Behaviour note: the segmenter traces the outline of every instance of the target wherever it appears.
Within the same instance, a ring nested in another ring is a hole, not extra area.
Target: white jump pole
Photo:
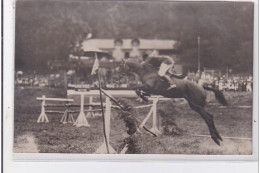
[[[65,111],[60,121],[61,122],[64,124],[68,123],[67,122],[67,111]]]
[[[42,98],[41,113],[39,117],[38,118],[37,123],[44,122],[48,123],[49,121],[45,112],[45,98],[46,98],[44,94],[42,97]]]
[[[86,115],[87,118],[98,116],[102,116],[101,112],[100,114],[94,112],[96,111],[94,110],[92,105],[94,105],[98,104],[99,106],[100,103],[95,102],[97,103],[93,102],[93,96],[89,96],[89,104],[88,113]]]
[[[81,103],[80,112],[78,117],[75,123],[73,124],[77,126],[75,127],[81,127],[83,126],[88,127],[90,126],[85,115],[84,110],[84,93],[79,94],[81,95]]]
[[[68,119],[68,123],[74,123],[75,121],[73,115],[70,113],[66,113],[69,114]]]
[[[60,121],[61,122],[64,124],[69,123],[75,123],[75,121],[72,114],[70,113],[69,113],[68,109],[68,105],[66,105],[66,109]]]
[[[153,112],[153,108],[152,106],[149,112],[145,118],[139,126],[140,129],[142,129],[145,124],[152,114]]]
[[[158,128],[156,124],[158,123],[156,123],[157,121],[157,104],[159,100],[159,97],[155,97],[157,98],[150,98],[153,102],[151,106],[150,104],[151,108],[149,112],[145,118],[139,126],[139,127],[141,130],[151,116],[152,115],[153,115],[152,122],[152,128],[149,130],[152,131],[156,136],[157,134],[157,136],[161,134],[161,133]],[[148,106],[147,104],[146,107]]]
[[[160,135],[161,133],[158,128],[157,125],[157,104],[159,100],[159,97],[151,99],[153,100],[153,105],[151,109],[153,109],[153,119],[152,123],[153,121],[152,128],[149,130],[151,131],[157,135]]]
[[[109,97],[106,97],[106,107],[104,119],[105,119],[105,131],[107,139],[108,144],[109,154],[117,154],[117,153],[112,147],[109,142],[110,136],[110,127],[111,111],[111,105],[112,105],[111,101]],[[95,154],[108,154],[106,145],[105,138],[104,141],[102,145],[95,151]]]
[[[89,117],[93,117],[92,107],[91,104],[93,104],[93,98],[91,95],[89,98],[89,110],[88,108],[89,111],[86,116]]]

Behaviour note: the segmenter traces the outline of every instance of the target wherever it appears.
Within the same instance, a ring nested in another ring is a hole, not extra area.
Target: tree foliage
[[[153,2],[142,1],[144,2],[100,1],[76,2],[34,1],[18,1],[16,5],[16,51],[16,69],[45,69],[47,60],[58,59],[67,60],[70,53],[76,53],[80,51],[80,44],[86,37],[87,33],[91,32],[94,38],[136,38],[163,39],[174,39],[181,42],[180,53],[182,63],[190,66],[196,69],[197,59],[197,37],[201,36],[201,59],[202,67],[206,67],[222,69],[228,67],[238,72],[243,72],[252,73],[253,55],[253,12],[254,4],[250,2]]]

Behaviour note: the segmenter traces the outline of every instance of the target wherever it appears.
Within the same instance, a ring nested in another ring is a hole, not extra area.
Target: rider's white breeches
[[[158,75],[162,77],[166,75],[167,71],[173,67],[173,64],[171,64],[161,63],[158,73]]]

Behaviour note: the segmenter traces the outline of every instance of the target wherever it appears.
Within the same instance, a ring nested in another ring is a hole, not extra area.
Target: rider
[[[159,67],[158,74],[160,77],[164,78],[169,82],[170,86],[167,90],[168,90],[172,89],[176,87],[176,85],[171,78],[167,73],[174,74],[171,71],[174,67],[175,62],[174,61],[171,57],[167,56],[152,56],[150,55],[145,61],[145,63],[149,63],[153,65],[154,66]]]

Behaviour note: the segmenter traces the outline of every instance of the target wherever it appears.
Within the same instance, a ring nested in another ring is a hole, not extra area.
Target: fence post
[[[84,93],[81,93],[81,103],[80,112],[78,117],[75,123],[73,124],[77,126],[75,127],[79,127],[84,126],[88,127],[90,126],[85,115],[84,110]]]
[[[92,106],[91,106],[93,103],[93,98],[91,95],[89,98],[89,110],[88,108],[89,111],[86,116],[89,117],[93,117],[94,115],[92,111]]]
[[[111,111],[111,105],[112,105],[111,101],[109,97],[106,97],[106,103],[105,118],[104,116],[105,120],[105,131],[107,139],[109,151],[110,154],[115,154],[117,153],[112,147],[109,142],[110,136],[110,127]],[[104,141],[102,145],[97,149],[95,153],[98,154],[107,154],[107,150],[105,140],[104,138]]]
[[[69,108],[70,104],[68,100],[65,104],[66,109],[65,110],[60,122],[64,123],[62,124],[70,123],[74,123],[75,121],[73,117],[72,113],[69,112]]]
[[[40,116],[38,118],[37,123],[44,122],[48,123],[49,121],[46,115],[45,108],[45,100],[46,96],[44,94],[42,97],[43,101],[42,99],[41,111]]]
[[[140,125],[139,128],[142,129],[145,124],[152,114],[153,112],[153,106],[151,106],[149,113],[147,115]]]
[[[153,100],[153,107],[152,105],[153,113],[153,117],[152,128],[149,130],[151,131],[157,135],[160,135],[161,133],[158,128],[157,125],[157,105],[159,98],[159,97],[155,98]]]

